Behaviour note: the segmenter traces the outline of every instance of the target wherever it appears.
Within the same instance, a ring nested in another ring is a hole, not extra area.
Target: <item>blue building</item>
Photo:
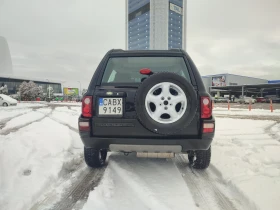
[[[268,83],[271,84],[276,84],[280,83],[280,80],[269,80]]]
[[[186,15],[186,0],[126,0],[126,49],[131,50],[159,49],[186,48],[186,23],[185,19]]]

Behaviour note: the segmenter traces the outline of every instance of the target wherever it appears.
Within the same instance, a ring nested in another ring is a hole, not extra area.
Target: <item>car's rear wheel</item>
[[[3,104],[4,107],[7,107],[8,105],[5,101]]]
[[[98,150],[91,148],[86,148],[85,146],[84,151],[84,155],[85,161],[88,166],[92,168],[102,167],[105,163],[107,156],[107,150]]]
[[[207,150],[203,150],[191,151],[188,155],[188,157],[189,161],[193,168],[200,169],[205,169],[209,167],[211,160],[211,147]]]

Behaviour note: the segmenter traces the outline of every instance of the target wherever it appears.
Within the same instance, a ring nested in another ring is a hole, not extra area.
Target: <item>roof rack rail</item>
[[[112,51],[114,52],[123,51],[125,50],[121,49],[113,49]]]
[[[168,49],[171,51],[181,51],[181,48],[171,48],[173,49]]]

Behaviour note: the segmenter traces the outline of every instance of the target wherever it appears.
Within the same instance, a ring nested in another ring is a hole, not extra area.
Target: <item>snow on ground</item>
[[[16,117],[7,122],[5,126],[2,130],[3,131],[13,128],[15,128],[32,122],[40,119],[44,118],[45,115],[41,113],[33,111],[25,114],[18,117]]]
[[[272,121],[265,121],[216,118],[216,136],[213,143],[212,163],[222,174],[229,186],[235,186],[247,197],[252,201],[262,210],[275,210],[279,209],[280,203],[280,141],[280,136],[274,135],[272,134],[280,134],[280,125]]]
[[[56,107],[51,116],[51,118],[52,118],[60,122],[65,123],[72,127],[73,128],[78,129],[78,118],[80,114],[78,111],[70,109],[66,107]]]
[[[94,209],[101,210],[109,210],[113,209],[118,210],[129,210],[133,209],[138,210],[143,210],[147,209],[156,210],[170,210],[172,209],[177,210],[184,209],[192,210],[196,208],[191,195],[180,173],[171,160],[157,159],[144,159],[133,157],[133,155],[126,157],[122,154],[112,154],[109,158],[109,164],[104,175],[103,179],[100,184],[90,195],[87,202],[82,210],[90,210]]]
[[[3,120],[8,119],[6,118],[11,118],[19,115],[27,113],[31,111],[32,110],[27,108],[25,109],[9,109],[9,106],[8,109],[5,107],[1,108],[3,107],[0,107],[0,121]]]
[[[5,107],[8,109],[15,109],[29,107],[38,107],[43,106],[41,107],[47,106],[45,102],[37,102],[33,101],[35,102],[19,102],[18,101],[17,106],[15,106]]]
[[[76,101],[72,102],[59,102],[53,101],[49,103],[53,104],[66,105],[64,106],[69,105],[76,106],[80,106],[83,104],[80,102],[74,102]]]
[[[50,114],[52,110],[51,108],[41,108],[36,110],[37,112],[42,113],[46,115]]]
[[[68,128],[65,124],[77,130],[77,120],[81,111],[80,107],[54,107],[44,107],[34,110],[24,107],[8,107],[8,109],[0,109],[0,120],[23,114],[8,121],[3,130],[12,129],[16,127],[23,127],[17,131],[6,135],[0,135],[0,209],[11,210],[26,210],[49,190],[56,188],[55,184],[62,174],[73,169],[73,160],[80,158],[83,146],[77,133]],[[220,181],[226,182],[228,187],[236,189],[253,202],[262,210],[277,210],[280,205],[280,124],[273,121],[222,118],[216,117],[216,135],[212,147],[212,166],[218,170],[222,177]],[[121,154],[112,153],[109,158],[109,162],[103,178],[98,187],[91,192],[83,210],[96,209],[100,210],[111,209],[186,209],[190,210],[197,209],[185,181],[172,160],[152,159],[139,159],[130,154],[127,158]],[[218,114],[243,115],[258,115],[276,116],[280,113],[278,109],[272,114],[267,110],[254,110],[234,109],[230,111],[220,108],[215,108],[214,112]],[[56,189],[59,191],[57,197],[63,189]],[[43,120],[31,123],[39,119]]]
[[[235,119],[217,118],[217,125],[216,136],[213,142],[212,163],[213,167],[217,168],[222,177],[227,184],[228,188],[237,189],[246,199],[255,204],[262,210],[278,210],[280,203],[280,157],[279,153],[280,149],[280,124],[270,121]],[[180,174],[171,160],[167,161],[154,159],[138,159],[132,156],[126,157],[121,154],[114,154],[109,157],[109,164],[100,185],[90,194],[88,201],[82,210],[99,209],[97,210],[118,209],[131,209],[132,205],[136,209],[194,209],[194,205],[188,187],[184,183]]]
[[[280,116],[280,110],[274,110],[272,113],[270,110],[258,109],[252,109],[250,112],[249,109],[246,109],[232,108],[229,110],[226,108],[214,108],[214,114],[231,115],[254,116]]]
[[[80,115],[81,111],[81,106],[77,107],[72,106],[71,109],[79,113]]]
[[[77,150],[81,153],[83,147],[79,138],[77,138],[77,134],[70,130],[65,126],[58,123],[48,118],[46,118],[41,121],[33,123],[25,127],[14,133],[4,136],[0,136],[0,209],[11,210],[23,210],[28,209],[37,198],[49,189],[54,187],[53,185],[58,178],[63,167],[71,167],[71,164],[67,165],[67,161],[74,158],[79,157],[74,150]],[[27,116],[32,118],[32,115]]]

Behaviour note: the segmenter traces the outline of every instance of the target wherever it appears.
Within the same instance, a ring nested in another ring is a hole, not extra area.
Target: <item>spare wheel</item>
[[[138,118],[142,125],[151,131],[160,134],[167,135],[176,134],[188,126],[192,121],[197,111],[198,103],[197,95],[191,83],[181,76],[177,74],[169,72],[163,72],[152,75],[143,81],[136,94],[135,101],[135,106]]]

